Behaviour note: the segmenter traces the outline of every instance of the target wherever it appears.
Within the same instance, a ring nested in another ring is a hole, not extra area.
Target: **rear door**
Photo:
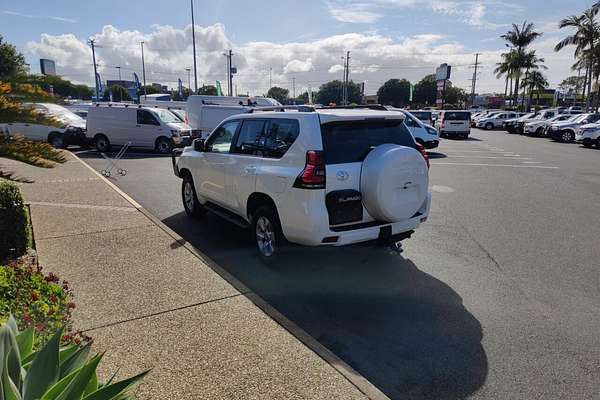
[[[461,133],[470,131],[470,112],[462,111],[444,111],[443,130],[446,132],[457,132]]]
[[[388,120],[368,120],[340,121],[325,123],[321,127],[324,157],[326,165],[326,199],[331,225],[372,221],[373,219],[367,212],[360,200],[362,162],[372,149],[382,144],[391,143],[413,148],[416,148],[415,141],[400,118]],[[344,196],[344,201],[339,202],[337,196]],[[359,195],[359,200],[345,201],[353,198]]]

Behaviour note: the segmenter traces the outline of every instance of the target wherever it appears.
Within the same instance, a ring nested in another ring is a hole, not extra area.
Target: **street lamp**
[[[188,77],[188,88],[190,92],[191,90],[191,77],[190,72],[191,74],[191,69],[189,68],[184,69],[187,71]]]

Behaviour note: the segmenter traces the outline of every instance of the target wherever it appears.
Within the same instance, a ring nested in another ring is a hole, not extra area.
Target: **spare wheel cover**
[[[377,147],[370,152],[363,162],[361,174],[361,190],[364,206],[372,217],[378,220],[390,222],[399,222],[413,217],[422,206],[426,198],[428,190],[428,168],[422,155],[415,149],[408,147],[391,144],[384,144]]]

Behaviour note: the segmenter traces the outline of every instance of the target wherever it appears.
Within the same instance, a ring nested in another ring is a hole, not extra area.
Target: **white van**
[[[16,117],[14,121],[0,124],[0,132],[14,135],[17,134],[22,135],[27,139],[47,142],[51,144],[56,148],[64,148],[71,144],[83,146],[87,146],[89,141],[86,135],[86,123],[84,119],[62,106],[51,103],[31,103],[26,105],[31,107],[37,112],[54,119],[58,124],[52,125],[46,125],[27,122],[20,122]]]
[[[440,139],[438,131],[430,125],[424,123],[412,113],[406,110],[390,107],[389,110],[402,112],[405,116],[404,123],[415,140],[418,143],[427,149],[432,149],[438,147]]]
[[[281,104],[274,99],[259,97],[233,97],[221,96],[193,95],[188,97],[187,102],[187,114],[188,122],[194,132],[201,136],[202,139],[206,139],[211,132],[225,119],[233,115],[252,112],[257,107],[266,107],[281,106]]]
[[[440,112],[440,116],[436,121],[436,125],[441,137],[448,136],[462,137],[466,139],[470,135],[471,125],[471,114],[469,111],[459,110],[444,110]]]
[[[160,108],[146,107],[139,105],[111,103],[107,104],[97,104],[89,109],[87,120],[87,127],[88,137],[92,138],[98,151],[103,152],[109,151],[112,145],[122,145],[131,141],[131,147],[151,148],[162,154],[170,153],[173,147],[191,144],[191,128],[168,110]]]

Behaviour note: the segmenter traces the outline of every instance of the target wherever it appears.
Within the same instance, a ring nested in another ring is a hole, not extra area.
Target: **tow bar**
[[[392,234],[391,227],[390,225],[380,228],[380,234],[379,232],[378,242],[382,245],[387,246],[390,250],[392,252],[399,255],[403,252],[402,244],[402,240],[410,238],[414,232],[414,230],[409,231],[397,234]]]

